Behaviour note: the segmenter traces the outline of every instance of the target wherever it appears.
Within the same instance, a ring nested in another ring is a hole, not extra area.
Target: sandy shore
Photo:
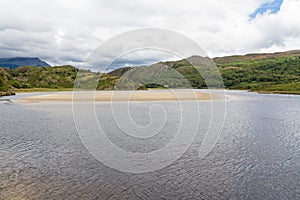
[[[194,92],[190,91],[99,91],[95,92],[76,92],[73,94],[72,92],[66,93],[57,93],[27,97],[17,101],[24,102],[30,102],[49,101],[53,102],[54,101],[70,101],[89,102],[94,101],[98,102],[121,101],[162,101],[185,100],[210,100],[217,99],[221,98],[217,95],[195,91]]]

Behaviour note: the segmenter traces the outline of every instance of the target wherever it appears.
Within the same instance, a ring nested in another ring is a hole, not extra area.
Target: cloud
[[[251,25],[257,30],[259,37],[256,41],[256,46],[258,47],[258,51],[265,51],[269,52],[276,51],[282,51],[292,49],[299,49],[300,35],[300,26],[299,28],[300,20],[300,16],[299,12],[297,8],[300,8],[300,0],[287,0],[282,2],[283,3],[279,12],[275,14],[271,13],[266,13],[260,16],[257,16],[254,21]]]
[[[118,68],[126,66],[127,67],[137,66],[148,65],[162,61],[179,60],[183,58],[165,51],[159,50],[158,50],[147,49],[139,51],[139,50],[131,52],[130,54],[126,54],[119,57],[112,62],[108,67],[104,68],[100,67],[92,69],[93,70],[100,69],[104,72],[111,71]],[[106,60],[102,58],[102,59],[97,60],[96,63],[101,66],[101,61]],[[108,59],[111,60],[110,56]]]
[[[242,54],[252,52],[265,52],[280,51],[300,48],[300,15],[297,8],[300,8],[300,0],[283,0],[280,10],[273,12],[257,12],[261,6],[275,1],[265,0],[230,0],[226,1],[212,0],[208,1],[196,0],[185,1],[181,0],[166,0],[162,1],[156,0],[149,1],[133,0],[124,1],[118,0],[30,0],[24,1],[20,0],[0,1],[0,57],[26,56],[39,57],[53,65],[70,64],[79,66],[96,47],[109,38],[126,31],[148,27],[170,29],[183,34],[197,42],[207,51],[210,56],[217,56],[233,54]],[[144,58],[146,63],[163,58],[164,54],[152,53],[146,58],[138,54],[119,61],[117,65],[136,63],[142,63]],[[254,12],[253,19],[249,21],[249,16]]]

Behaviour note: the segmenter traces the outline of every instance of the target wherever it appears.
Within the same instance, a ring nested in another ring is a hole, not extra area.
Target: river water
[[[71,103],[19,103],[7,101],[0,101],[0,199],[273,199],[299,199],[300,167],[299,147],[300,125],[300,96],[286,95],[268,95],[235,91],[227,91],[228,99],[226,106],[226,117],[220,138],[210,153],[201,160],[196,153],[198,146],[193,145],[178,159],[167,167],[150,172],[137,174],[122,172],[107,166],[93,157],[85,147],[80,139],[73,120]],[[119,145],[131,151],[141,148],[141,151],[151,151],[151,144],[135,148],[117,140],[113,141]],[[106,103],[99,103],[104,124],[108,124],[114,121],[104,114],[110,106]],[[149,120],[149,116],[142,116],[133,113],[141,124],[145,121]],[[14,99],[37,94],[20,94],[13,97],[3,97],[0,99]],[[159,148],[164,140],[158,138],[160,142],[152,141],[155,148]],[[105,128],[113,133],[114,129],[110,124]],[[165,123],[171,127],[176,125],[174,118],[174,123]],[[148,103],[139,102],[140,108]]]

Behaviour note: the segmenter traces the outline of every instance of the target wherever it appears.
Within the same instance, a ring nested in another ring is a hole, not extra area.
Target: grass
[[[253,89],[250,91],[256,91],[262,93],[268,93],[285,94],[294,94],[299,95],[300,93],[300,83],[298,82],[293,82],[291,83],[287,83],[277,84],[261,86],[261,87],[257,89]]]
[[[23,93],[38,92],[52,92],[67,91],[73,91],[73,88],[25,88],[21,89],[15,89],[15,92],[19,93]]]

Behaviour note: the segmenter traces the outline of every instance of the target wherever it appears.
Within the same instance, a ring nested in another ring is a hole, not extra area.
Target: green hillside
[[[243,56],[232,56],[217,58],[213,59],[222,77],[226,89],[244,89],[252,91],[257,91],[267,93],[277,93],[300,94],[300,51],[297,50],[292,51],[268,54],[250,54]],[[198,88],[206,87],[201,77],[196,77],[197,73],[193,72],[194,67],[183,65],[184,61],[179,61],[172,65],[176,66],[181,65],[178,69],[178,71],[184,74],[190,82],[194,86]]]
[[[13,91],[31,92],[32,91],[57,91],[72,90],[74,85],[75,79],[77,75],[78,69],[72,66],[40,67],[25,66],[12,69],[4,68],[0,68],[0,95],[11,95]],[[119,77],[106,74],[95,73],[87,71],[86,72],[92,76],[86,78],[101,78],[96,89],[103,90],[112,90],[115,84]]]
[[[270,54],[250,54],[243,56],[232,56],[213,59],[222,77],[225,88],[230,89],[239,89],[269,93],[277,93],[300,94],[300,51],[290,51],[288,52]],[[167,66],[183,76],[182,77],[188,81],[189,85],[195,88],[206,88],[206,84],[199,71],[199,70],[203,72],[203,67],[193,66],[186,60],[176,61],[160,62],[160,64]],[[166,84],[172,88],[180,87],[179,81],[174,74],[170,73],[166,75],[163,74],[155,77],[155,83],[159,83],[162,85]],[[134,74],[139,74],[138,80],[144,84],[150,83],[151,73],[143,73],[142,67],[139,73],[135,72]],[[117,74],[125,76],[132,73],[133,69],[126,69],[123,74]],[[153,73],[156,70],[147,70]],[[134,80],[137,79],[136,77],[130,79]],[[207,59],[201,57],[198,59]],[[120,73],[121,69],[117,71]],[[160,73],[156,73],[157,76]]]
[[[14,80],[12,83],[12,86],[18,89],[19,88],[73,88],[73,83],[76,77],[77,72],[76,68],[71,66],[49,67],[33,67],[29,66],[27,67],[19,67],[15,69],[10,69],[10,73]]]
[[[283,57],[285,58],[278,58],[270,60],[248,61],[234,62],[223,64],[218,64],[218,67],[221,73],[224,83],[225,87],[231,89],[245,89],[253,91],[269,92],[278,93],[289,93],[300,94],[300,57],[295,57],[289,58]]]
[[[213,59],[222,77],[226,89],[242,89],[270,93],[300,94],[300,51],[294,51],[270,54],[250,54],[243,56],[231,56],[216,58]],[[203,66],[193,66],[186,60],[162,62],[146,67],[144,66],[118,69],[107,74],[103,74],[87,71],[82,79],[86,84],[93,83],[93,80],[100,78],[97,88],[99,90],[126,89],[169,88],[206,88],[206,83],[199,73],[199,69],[204,74],[210,75],[210,70],[205,69]],[[0,68],[0,95],[8,95],[13,94],[13,90],[17,91],[47,91],[72,90],[78,69],[72,66],[40,67],[35,67],[27,66],[14,69]],[[201,59],[206,62],[208,59],[195,56],[187,60],[197,59]],[[209,85],[214,85],[213,80]]]

